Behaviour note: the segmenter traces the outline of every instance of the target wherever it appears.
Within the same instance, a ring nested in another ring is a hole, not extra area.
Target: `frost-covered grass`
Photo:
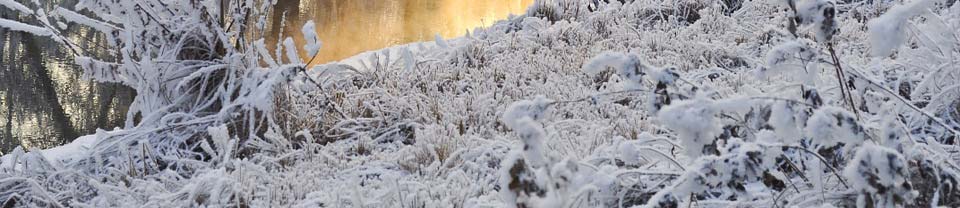
[[[137,98],[159,108],[143,108],[144,120],[127,128],[86,137],[98,140],[91,148],[71,148],[71,157],[53,157],[41,151],[18,152],[5,156],[0,164],[0,197],[27,206],[129,206],[462,207],[729,207],[960,206],[958,122],[960,39],[960,6],[949,1],[919,0],[903,5],[873,1],[836,2],[823,0],[779,1],[698,1],[676,0],[595,1],[557,0],[537,2],[528,12],[455,39],[412,44],[370,52],[341,62],[317,66],[301,77],[295,51],[266,51],[262,41],[244,42],[209,61],[184,61],[163,70],[192,72],[176,88],[210,82],[214,86],[166,93],[189,97],[191,102],[147,101],[170,96],[144,93]],[[111,77],[102,63],[80,58],[100,80],[125,82],[128,76]],[[250,75],[225,78],[209,75],[221,70]],[[134,59],[146,64],[167,63],[165,59]],[[240,33],[217,33],[216,28],[199,32],[234,37]],[[313,51],[321,42],[313,39],[305,49]],[[143,68],[122,68],[136,73]]]

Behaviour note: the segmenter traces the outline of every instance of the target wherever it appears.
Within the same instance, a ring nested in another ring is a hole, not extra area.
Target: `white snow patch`
[[[861,125],[855,119],[854,114],[846,110],[837,107],[827,106],[816,111],[809,119],[806,126],[805,131],[809,137],[824,147],[830,147],[842,143],[847,144],[847,148],[863,143],[865,136]]]
[[[641,82],[642,84],[644,74],[645,76],[650,67],[646,66],[637,55],[614,52],[605,52],[587,61],[582,67],[585,72],[592,75],[598,74],[610,68],[614,69],[619,76],[624,79],[629,80],[627,83],[624,83],[624,88],[631,89],[639,89]]]
[[[521,126],[518,121],[523,118],[528,117],[535,121],[543,118],[546,110],[553,101],[543,96],[538,96],[531,100],[523,100],[515,102],[509,106],[503,115],[502,120],[508,127],[515,128]]]
[[[11,30],[20,31],[30,33],[34,35],[41,36],[48,36],[53,35],[51,31],[45,28],[35,26],[12,20],[0,18],[0,27],[7,28]]]
[[[68,161],[81,156],[88,154],[88,151],[96,144],[98,136],[94,135],[89,135],[85,136],[82,136],[76,139],[72,142],[64,145],[51,148],[50,149],[40,150],[41,154],[48,160],[55,161]]]
[[[447,48],[451,47],[449,45],[442,36],[439,35],[441,34],[436,34],[435,37],[435,41],[437,45],[441,48]]]
[[[698,98],[690,100],[682,101],[668,106],[660,111],[658,117],[659,121],[669,128],[676,132],[680,141],[686,152],[686,155],[692,158],[696,158],[702,154],[704,146],[713,143],[716,136],[722,133],[722,128],[716,118],[717,109],[712,105],[713,101],[702,98]]]
[[[895,49],[899,48],[903,44],[906,39],[905,25],[908,20],[934,4],[935,0],[918,0],[907,4],[895,6],[879,17],[868,21],[869,42],[871,46],[871,55],[883,57],[891,55]]]
[[[316,33],[316,28],[314,22],[311,20],[304,24],[302,28],[302,32],[307,43],[304,47],[307,52],[309,57],[315,57],[322,45]]]
[[[285,50],[287,59],[288,59],[289,63],[296,64],[302,63],[301,62],[301,61],[298,53],[297,53],[295,44],[292,38],[288,37],[283,41],[283,46]]]

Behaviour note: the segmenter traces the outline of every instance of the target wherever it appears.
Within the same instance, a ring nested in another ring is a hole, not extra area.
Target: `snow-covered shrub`
[[[836,6],[836,2],[832,0],[782,0],[781,2],[793,12],[792,18],[788,20],[788,30],[795,37],[800,37],[802,33],[808,30],[812,30],[817,41],[823,43],[830,42],[835,34],[839,32],[839,24],[837,17],[838,12]]]
[[[539,97],[533,101],[519,101],[511,104],[502,120],[521,138],[523,146],[520,151],[514,151],[504,159],[501,165],[500,191],[505,202],[509,207],[537,207],[582,206],[599,203],[589,198],[580,199],[581,195],[591,195],[595,193],[602,193],[613,185],[611,181],[604,180],[593,175],[600,171],[595,168],[591,171],[585,170],[578,161],[568,159],[558,160],[545,155],[544,144],[546,133],[536,120],[542,117],[548,102],[545,98]]]
[[[125,129],[98,133],[84,150],[51,150],[63,152],[38,161],[36,165],[25,165],[32,156],[3,161],[12,167],[1,174],[20,179],[16,184],[38,184],[42,186],[18,186],[0,196],[6,200],[28,191],[32,199],[15,202],[24,205],[61,206],[130,206],[157,203],[152,206],[187,206],[187,202],[199,205],[242,205],[258,197],[245,194],[244,188],[263,188],[265,183],[238,185],[236,178],[222,178],[245,166],[266,169],[276,163],[289,163],[288,158],[273,159],[297,147],[303,147],[302,141],[313,136],[308,133],[298,134],[302,129],[289,131],[279,124],[289,125],[275,114],[275,90],[282,85],[291,90],[324,86],[306,84],[313,77],[306,77],[299,56],[290,55],[292,44],[286,44],[288,57],[285,63],[279,55],[282,48],[271,54],[264,46],[262,22],[272,2],[182,1],[161,2],[81,0],[69,10],[52,4],[56,2],[30,2],[33,9],[13,1],[3,1],[5,7],[12,6],[31,17],[30,24],[2,19],[0,27],[49,37],[71,50],[85,78],[100,82],[118,83],[136,89],[137,95],[128,112]],[[96,57],[65,36],[66,28],[53,26],[68,23],[78,24],[106,37],[109,43],[106,47],[116,57]],[[194,181],[197,186],[185,186],[184,181]],[[286,139],[302,136],[301,143]],[[173,201],[158,202],[169,196]],[[60,174],[61,169],[69,170],[69,174]],[[170,194],[150,198],[159,193]],[[255,162],[243,162],[240,157]],[[42,168],[52,164],[57,168]],[[64,176],[57,178],[47,178],[53,175]]]
[[[724,13],[728,15],[732,14],[733,13],[742,8],[743,4],[744,4],[745,0],[723,0],[724,9]]]
[[[867,140],[866,134],[863,126],[857,120],[853,114],[848,111],[834,107],[823,107],[814,112],[807,122],[804,130],[807,136],[816,144],[823,148],[831,148],[840,145],[845,145],[849,149],[863,143]]]
[[[625,88],[631,89],[636,89],[640,87],[644,80],[643,81],[644,76],[651,72],[652,68],[641,61],[639,57],[631,54],[611,53],[605,53],[593,58],[584,64],[583,69],[586,73],[593,75],[599,74],[608,68],[612,68],[616,74],[626,81]]]
[[[956,140],[960,138],[957,134],[960,127],[950,113],[955,111],[956,106],[952,105],[960,96],[956,83],[947,79],[958,75],[955,61],[959,54],[954,53],[944,53],[940,51],[954,51],[958,49],[960,40],[955,34],[960,25],[957,21],[960,17],[960,6],[943,1],[925,0],[907,2],[903,5],[894,4],[879,17],[873,19],[868,23],[869,53],[877,59],[876,63],[862,69],[857,73],[868,87],[862,90],[868,92],[873,91],[892,96],[898,104],[894,105],[905,107],[910,110],[899,110],[903,121],[911,132],[919,132],[948,144],[956,144]]]
[[[767,197],[765,191],[770,190],[782,191],[786,188],[785,177],[782,172],[775,169],[778,155],[774,154],[766,147],[751,143],[746,143],[737,139],[732,139],[723,147],[719,156],[714,155],[701,157],[682,175],[672,187],[668,187],[654,195],[646,205],[650,207],[675,207],[680,206],[679,202],[688,198],[707,199],[711,198],[728,199],[751,200],[758,198]]]
[[[910,182],[910,174],[908,164],[903,155],[892,149],[874,145],[866,145],[857,151],[856,155],[849,163],[844,170],[844,176],[850,180],[853,188],[861,192],[858,197],[857,202],[857,207],[883,207],[904,206],[912,203],[917,194]]]
[[[545,1],[535,1],[527,10],[527,15],[531,17],[543,18],[553,23],[564,20],[581,16],[588,11],[587,6],[590,5],[586,3],[590,0],[549,0]]]
[[[647,205],[675,206],[684,201],[727,199],[741,202],[750,201],[772,201],[776,204],[809,203],[807,199],[798,198],[781,200],[775,195],[750,195],[759,190],[773,190],[780,192],[798,191],[800,195],[809,194],[795,182],[808,183],[812,187],[827,187],[842,190],[847,184],[836,169],[848,163],[854,153],[862,148],[861,144],[874,142],[876,127],[876,123],[897,122],[889,117],[879,117],[875,120],[862,120],[858,114],[835,106],[839,103],[846,103],[847,96],[834,98],[836,86],[829,86],[832,76],[821,71],[824,57],[819,45],[806,38],[784,37],[791,40],[766,52],[766,68],[761,68],[762,72],[774,71],[785,76],[762,76],[767,79],[780,80],[797,74],[802,77],[789,80],[800,84],[783,88],[798,88],[800,93],[781,93],[783,89],[765,90],[771,95],[725,98],[703,105],[689,105],[702,97],[689,100],[680,99],[665,103],[665,109],[647,108],[642,110],[658,112],[657,121],[677,134],[678,147],[686,150],[691,160],[702,156],[704,147],[717,148],[715,157],[725,158],[737,155],[720,147],[728,142],[759,147],[753,155],[763,155],[764,165],[758,165],[755,174],[745,174],[737,171],[711,175],[725,180],[712,180],[713,182],[688,183],[681,179],[677,180],[697,187],[727,183],[734,184],[744,181],[754,181],[750,192],[738,185],[726,186],[730,191],[673,193],[666,189]],[[583,69],[591,75],[600,77],[601,82],[620,79],[626,89],[647,90],[656,88],[645,83],[660,81],[651,75],[658,70],[643,63],[637,53],[613,53],[607,52],[585,62]],[[810,26],[801,29],[805,31],[813,30],[816,40],[827,45],[839,35],[841,25],[837,4],[831,1],[805,1],[792,11],[797,19],[797,26]],[[632,159],[639,157],[632,145],[618,147],[623,155],[634,155],[623,159],[624,164],[641,165],[645,162]],[[902,142],[903,135],[887,128],[884,132],[892,132],[883,144]],[[738,165],[726,162],[706,163],[700,167],[710,170]],[[811,177],[831,178],[829,183],[811,181]],[[682,73],[671,73],[672,81],[682,80]],[[710,132],[708,136],[691,137],[689,132],[699,133]],[[706,113],[692,113],[688,111],[707,108],[712,110]],[[683,95],[683,89],[671,85],[671,90]],[[865,100],[859,102],[884,102],[883,99]],[[683,122],[670,122],[681,119],[664,119],[690,117]],[[604,99],[592,97],[587,102],[596,102]],[[745,100],[769,100],[764,102],[745,102]],[[605,74],[608,68],[614,69],[614,73]],[[857,82],[855,86],[863,87],[865,83]],[[611,87],[603,83],[599,89]],[[824,89],[829,97],[821,97]],[[904,145],[897,145],[902,152]],[[856,70],[854,76],[861,76]],[[841,84],[848,85],[844,79]]]
[[[913,202],[912,206],[924,207],[935,205],[948,207],[960,205],[960,190],[957,189],[960,184],[960,177],[955,169],[947,167],[943,164],[935,161],[921,154],[906,155],[909,164],[910,182],[917,193],[916,198]]]
[[[936,0],[917,0],[904,5],[898,5],[891,8],[881,16],[870,20],[868,24],[870,34],[871,55],[878,56],[889,56],[905,42],[907,36],[906,32],[907,22],[910,18],[919,14],[935,4]]]
[[[314,22],[311,20],[304,24],[302,31],[304,35],[304,39],[308,42],[304,47],[307,52],[308,57],[315,57],[321,46],[321,43],[316,33],[316,28]],[[285,46],[289,48],[291,46]]]
[[[801,24],[810,24],[815,33],[816,40],[820,42],[829,42],[838,31],[838,23],[836,19],[837,12],[836,7],[836,3],[832,0],[806,0],[797,5],[796,12]]]
[[[909,206],[957,205],[957,151],[950,145],[958,122],[947,114],[956,108],[956,52],[957,5],[937,4],[903,21],[903,43],[892,56],[870,57],[870,28],[861,24],[895,4],[890,1],[740,1],[736,12],[723,12],[737,1],[649,0],[599,1],[538,1],[537,5],[555,11],[523,14],[473,31],[466,37],[415,43],[362,54],[341,62],[318,66],[305,74],[292,50],[301,47],[285,43],[269,52],[255,33],[221,33],[193,23],[210,17],[195,18],[178,12],[215,11],[177,3],[174,17],[160,11],[157,19],[186,18],[196,31],[164,23],[177,33],[151,26],[152,34],[189,34],[187,52],[179,65],[166,67],[193,73],[175,94],[185,101],[158,117],[140,122],[143,127],[101,132],[85,150],[99,156],[51,160],[20,150],[0,162],[0,185],[0,200],[14,196],[26,205],[183,207],[187,206],[408,207],[629,207],[633,206],[666,207],[851,207],[861,195],[884,192],[883,198],[864,197],[864,202]],[[123,81],[133,75],[103,73],[117,65],[89,58],[84,63],[99,71],[90,74]],[[134,57],[130,65],[167,66],[168,62],[150,64],[155,59]],[[100,20],[121,29],[126,27],[107,16]],[[206,49],[210,42],[222,42],[223,51]],[[887,183],[885,174],[910,183]],[[841,68],[846,75],[838,80],[833,70]],[[871,176],[884,183],[860,183]],[[149,12],[165,7],[146,3]],[[759,69],[767,76],[749,76]],[[156,47],[132,44],[131,49]],[[149,54],[163,54],[170,51],[153,50]],[[256,4],[253,12],[270,4]],[[851,99],[857,108],[844,107]],[[876,165],[895,165],[896,169],[883,168]]]
[[[777,46],[770,50],[766,56],[766,67],[760,67],[757,72],[760,77],[767,77],[773,75],[799,75],[800,81],[809,84],[813,84],[814,76],[818,70],[816,59],[818,54],[811,40],[805,39],[799,39],[794,41],[790,41]]]
[[[504,171],[501,173],[500,186],[505,203],[513,207],[540,207],[542,202],[538,201],[545,200],[547,191],[545,185],[538,184],[536,170],[528,164],[521,154],[513,153],[501,165]]]
[[[636,54],[630,54],[606,52],[595,57],[587,61],[582,68],[587,73],[594,76],[600,75],[612,68],[615,73],[622,82],[622,86],[625,90],[634,91],[648,90],[652,87],[644,87],[644,81],[649,80],[654,83],[652,92],[648,93],[648,99],[645,104],[651,114],[655,114],[665,106],[670,104],[674,100],[685,96],[676,92],[677,90],[670,91],[669,87],[676,87],[676,83],[680,78],[674,67],[654,67],[646,64]]]
[[[704,98],[699,98],[680,102],[668,106],[661,111],[657,118],[667,127],[675,131],[679,140],[681,145],[685,148],[685,152],[688,157],[695,158],[701,155],[708,155],[717,151],[716,149],[705,149],[705,146],[714,145],[716,137],[720,135],[723,130],[716,118],[718,111],[711,101]]]

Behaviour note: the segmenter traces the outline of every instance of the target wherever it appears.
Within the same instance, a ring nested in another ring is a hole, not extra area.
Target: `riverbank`
[[[278,86],[251,89],[253,108],[271,109],[269,119],[240,119],[240,123],[268,123],[279,128],[250,129],[185,115],[165,116],[154,129],[181,128],[179,120],[204,121],[202,133],[137,133],[153,129],[102,131],[94,149],[121,162],[97,175],[87,173],[98,160],[84,159],[65,166],[68,177],[52,180],[65,192],[39,186],[32,194],[79,193],[80,197],[55,198],[71,205],[167,207],[171,206],[416,207],[668,207],[784,206],[843,207],[867,203],[894,206],[938,204],[948,206],[959,203],[957,189],[933,188],[945,181],[960,179],[956,166],[956,116],[952,81],[938,79],[956,73],[939,70],[951,67],[956,54],[922,55],[956,46],[956,36],[958,6],[870,3],[839,4],[816,0],[802,1],[795,5],[769,1],[723,2],[638,0],[634,1],[539,1],[524,14],[472,31],[465,37],[404,45],[362,54],[334,64],[320,65],[308,71],[308,80],[289,75],[266,76]],[[913,41],[917,34],[865,26],[870,19],[891,19],[916,25],[937,41]],[[11,180],[35,181],[61,169],[36,171],[4,161],[0,174],[18,175]],[[912,40],[891,47],[898,55],[876,55],[880,50],[869,40],[900,33]],[[176,145],[159,145],[180,135],[200,137],[188,152]],[[933,22],[910,18],[927,9],[945,21]],[[120,144],[133,139],[144,139],[113,152],[104,151],[108,142]],[[270,69],[296,71],[297,64],[274,63]],[[898,11],[892,18],[880,11]],[[223,113],[208,117],[220,118],[232,115]],[[162,152],[157,157],[142,152]]]

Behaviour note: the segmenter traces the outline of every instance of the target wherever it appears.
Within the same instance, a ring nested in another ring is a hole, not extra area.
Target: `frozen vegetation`
[[[5,206],[52,207],[716,207],[960,207],[960,77],[960,3],[954,0],[907,0],[903,1],[831,0],[713,1],[679,0],[540,0],[522,14],[469,32],[460,38],[417,43],[369,52],[341,62],[304,69],[310,58],[298,57],[297,49],[313,54],[322,46],[309,23],[303,26],[309,44],[300,47],[283,40],[272,52],[265,47],[263,28],[271,2],[254,1],[140,0],[129,1],[83,0],[72,8],[0,0],[0,5],[35,21],[0,20],[1,27],[47,37],[75,50],[76,60],[91,80],[124,84],[138,90],[125,128],[88,135],[62,147],[45,150],[16,149],[0,159],[0,200]],[[103,33],[115,57],[90,57],[58,31],[65,23],[81,24]]]

